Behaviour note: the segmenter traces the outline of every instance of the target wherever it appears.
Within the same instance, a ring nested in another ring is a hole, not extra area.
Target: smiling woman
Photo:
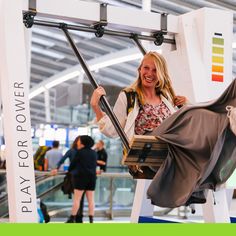
[[[138,69],[138,77],[132,85],[124,89],[120,94],[114,107],[114,112],[128,137],[130,140],[134,134],[139,134],[136,131],[142,127],[142,134],[146,134],[158,126],[163,120],[176,111],[176,105],[184,105],[188,100],[182,96],[175,96],[168,72],[166,62],[163,56],[156,52],[149,52],[144,57]],[[116,137],[117,134],[108,116],[104,113],[102,111],[99,106],[99,101],[101,96],[106,94],[104,89],[102,87],[98,87],[94,92],[91,99],[91,105],[95,113],[101,132],[110,137]],[[127,115],[127,108],[128,104],[127,99],[127,93],[135,93],[135,97],[134,108]],[[148,127],[141,124],[149,124]]]
[[[161,54],[151,51],[144,56],[138,68],[138,77],[133,84],[121,91],[115,105],[113,110],[126,134],[130,142],[134,135],[147,135],[160,125],[161,123],[178,109],[176,106],[183,105],[187,102],[186,97],[180,96],[175,96],[170,79],[165,59]],[[98,87],[94,92],[91,99],[91,106],[95,112],[100,131],[108,137],[117,137],[118,135],[109,117],[100,109],[99,104],[100,97],[106,93],[103,87]],[[153,169],[148,167],[128,166],[133,176],[139,176],[146,172],[148,176],[152,176],[156,171]]]

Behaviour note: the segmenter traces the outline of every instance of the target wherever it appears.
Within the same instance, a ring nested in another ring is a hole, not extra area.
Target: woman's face
[[[140,74],[142,86],[145,88],[155,88],[156,85],[158,81],[156,67],[153,59],[149,57],[149,58],[144,59],[140,69]]]

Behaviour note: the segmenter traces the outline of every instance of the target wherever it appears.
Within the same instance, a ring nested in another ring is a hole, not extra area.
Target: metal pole
[[[55,28],[61,28],[61,24],[62,25],[65,23],[60,23],[47,21],[37,20],[34,19],[32,23],[32,24],[41,26],[45,26]],[[118,31],[104,29],[104,34],[113,36],[124,37],[132,38],[134,34],[133,33]],[[69,30],[74,30],[87,32],[91,32],[95,33],[98,31],[94,28],[67,24],[64,24],[68,27],[65,27]],[[155,41],[157,37],[150,35],[135,34],[137,38],[138,39],[151,41]],[[175,40],[173,39],[164,38],[163,41],[164,43],[175,44]],[[26,19],[22,22],[26,23]]]
[[[132,38],[138,47],[139,49],[142,53],[144,55],[147,53],[144,47],[143,47],[136,34],[135,34],[130,38]]]
[[[70,35],[67,29],[67,25],[65,24],[61,24],[60,27],[63,31],[70,45],[79,61],[88,78],[94,89],[95,89],[99,86],[95,80],[90,72],[86,63],[79,51],[73,40]],[[110,118],[117,132],[121,139],[123,144],[126,148],[128,150],[130,149],[128,139],[121,126],[117,118],[111,108],[105,96],[102,96],[100,100],[107,114]]]

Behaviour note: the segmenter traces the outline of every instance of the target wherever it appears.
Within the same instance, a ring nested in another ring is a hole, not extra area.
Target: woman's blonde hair
[[[140,74],[140,70],[143,64],[143,61],[148,58],[152,58],[156,67],[156,70],[158,81],[155,88],[157,96],[158,95],[162,95],[169,100],[171,100],[174,104],[174,99],[175,95],[169,75],[166,61],[162,55],[156,52],[150,51],[144,56],[138,68],[138,77],[134,83],[125,89],[125,91],[134,91],[138,94],[139,101],[142,105],[146,103],[145,102],[144,96],[142,90],[141,78]]]

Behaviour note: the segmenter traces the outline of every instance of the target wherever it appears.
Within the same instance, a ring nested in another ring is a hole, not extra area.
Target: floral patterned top
[[[146,133],[146,132],[150,132],[154,130],[153,129],[159,126],[165,119],[171,115],[171,113],[169,109],[163,101],[160,104],[156,105],[145,104],[140,110],[138,116],[136,117],[135,124],[135,134],[140,135],[142,135]]]

